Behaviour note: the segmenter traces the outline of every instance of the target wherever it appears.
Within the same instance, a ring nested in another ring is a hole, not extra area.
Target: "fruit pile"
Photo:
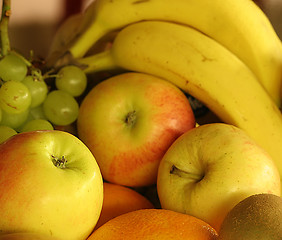
[[[246,0],[175,0],[172,6],[169,0],[140,1],[120,0],[94,0],[86,10],[66,19],[58,29],[45,59],[38,59],[32,51],[29,57],[24,56],[10,46],[8,31],[8,25],[11,12],[10,1],[6,0],[3,4],[0,25],[1,50],[0,55],[0,240],[60,240],[137,239],[244,240],[263,239],[281,240],[282,236],[282,146],[282,116],[281,112],[282,80],[282,44],[267,17],[254,2]],[[200,116],[197,107],[213,115]]]

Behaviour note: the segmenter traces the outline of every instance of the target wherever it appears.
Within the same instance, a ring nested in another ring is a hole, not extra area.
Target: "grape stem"
[[[9,20],[11,13],[11,0],[3,0],[2,7],[2,12],[0,25],[1,39],[1,55],[3,56],[7,55],[10,50],[11,50],[10,46],[10,42],[9,38],[8,29]]]

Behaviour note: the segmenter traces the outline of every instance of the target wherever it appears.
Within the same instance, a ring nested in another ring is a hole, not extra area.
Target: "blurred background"
[[[39,56],[44,58],[48,50],[48,47],[58,26],[65,18],[74,13],[85,9],[92,0],[41,0],[43,1],[35,0],[11,0],[12,4],[12,14],[10,20],[10,37],[11,45],[26,56],[28,56],[30,49],[34,50],[34,53]],[[282,0],[254,0],[263,10],[269,18],[281,40],[282,38]]]
[[[44,58],[47,54],[48,48],[56,30],[60,23],[71,14],[81,11],[87,7],[92,0],[21,0],[11,0],[12,14],[10,18],[10,25],[9,30],[11,46],[28,57],[31,49],[33,50],[36,55]],[[2,7],[2,0],[1,5]]]

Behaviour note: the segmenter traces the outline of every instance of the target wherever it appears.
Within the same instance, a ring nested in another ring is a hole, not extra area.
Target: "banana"
[[[282,77],[282,57],[281,42],[268,18],[254,2],[250,0],[176,0],[96,0],[85,10],[84,30],[70,45],[66,46],[66,51],[70,52],[74,58],[83,57],[93,44],[100,38],[111,31],[119,29],[132,23],[147,20],[161,20],[174,22],[191,26],[195,28],[219,42],[240,58],[257,76],[259,80],[276,103],[279,108],[281,105],[280,89]]]
[[[68,44],[75,39],[82,30],[82,23],[84,16],[84,14],[80,12],[72,15],[67,18],[61,23],[56,31],[54,36],[52,40],[45,60],[48,62],[50,62],[57,58],[61,55],[64,48]]]
[[[160,77],[173,83],[181,89],[201,101],[223,121],[241,128],[271,155],[277,166],[282,177],[282,116],[280,111],[273,101],[258,81],[252,71],[234,54],[217,42],[193,28],[173,23],[158,21],[145,21],[138,23],[134,23],[122,29],[115,38],[110,49],[92,56],[78,59],[79,63],[88,66],[85,70],[86,73],[119,69],[145,73]]]

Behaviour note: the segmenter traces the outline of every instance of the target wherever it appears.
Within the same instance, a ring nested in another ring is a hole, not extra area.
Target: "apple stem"
[[[4,56],[11,50],[10,45],[8,30],[9,19],[11,14],[11,5],[10,0],[3,0],[2,8],[2,12],[0,25],[1,39],[1,55]]]
[[[63,155],[61,158],[56,158],[53,154],[52,156],[52,161],[55,167],[63,169],[67,167],[66,166],[67,161]]]
[[[180,176],[178,177],[183,177],[188,178],[192,180],[197,180],[195,181],[199,182],[204,178],[204,174],[201,175],[197,174],[192,174],[194,173],[184,171],[178,168],[174,165],[173,164],[170,170],[170,174],[174,174]]]
[[[136,111],[135,110],[130,112],[129,112],[125,118],[125,123],[130,126],[133,126],[136,121],[136,116],[137,118],[136,113]]]

